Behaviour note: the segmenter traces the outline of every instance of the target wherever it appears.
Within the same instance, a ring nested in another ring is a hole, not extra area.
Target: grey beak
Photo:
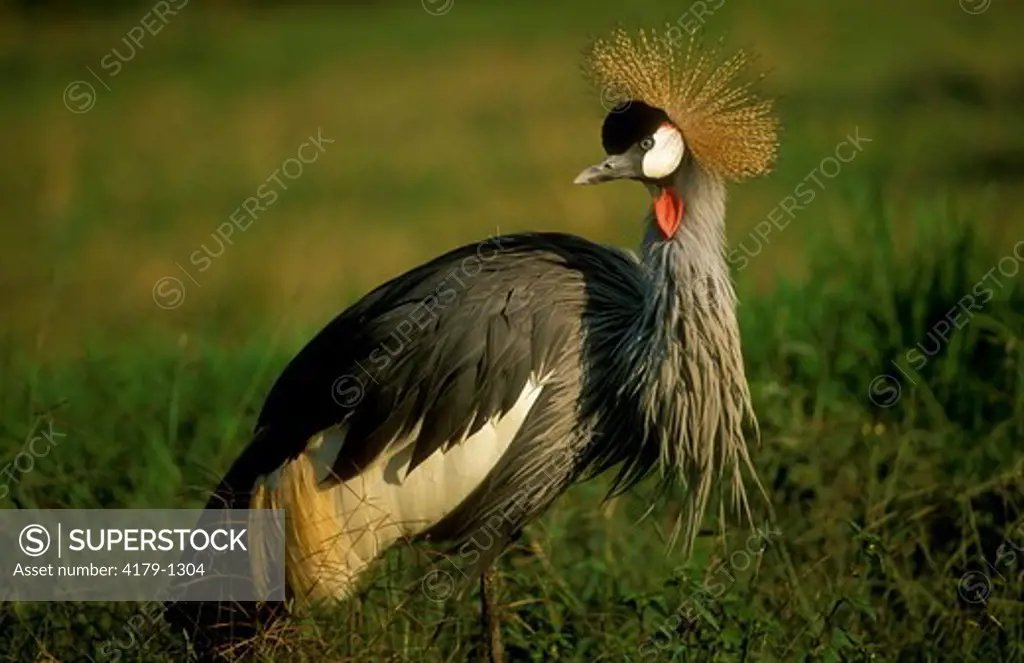
[[[597,184],[614,180],[628,178],[636,176],[633,159],[625,154],[609,156],[601,162],[582,171],[574,180],[574,184],[587,185]]]

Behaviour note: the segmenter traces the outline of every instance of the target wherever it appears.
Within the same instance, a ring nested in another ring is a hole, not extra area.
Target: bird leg
[[[488,567],[481,575],[480,589],[481,593],[481,617],[485,652],[488,663],[504,663],[504,653],[501,632],[500,615],[498,611],[498,605],[494,595],[496,583],[496,573],[492,567]]]

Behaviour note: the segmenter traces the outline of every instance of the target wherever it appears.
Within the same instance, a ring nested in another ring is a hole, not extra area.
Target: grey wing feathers
[[[490,419],[508,412],[531,377],[551,370],[570,344],[579,344],[580,318],[588,304],[588,284],[592,279],[614,281],[616,271],[631,272],[636,264],[622,253],[573,236],[552,233],[492,237],[495,249],[481,252],[478,245],[464,246],[385,283],[333,320],[295,357],[272,388],[260,416],[257,430],[271,426],[276,440],[290,440],[276,455],[277,465],[301,452],[310,436],[344,422],[347,438],[334,469],[339,481],[356,476],[375,459],[394,438],[412,434],[419,425],[412,461],[413,468],[446,443],[453,443],[473,433]],[[362,397],[349,407],[333,391],[341,377],[358,381]],[[424,318],[424,302],[433,307],[433,313]],[[621,287],[629,294],[630,278]]]

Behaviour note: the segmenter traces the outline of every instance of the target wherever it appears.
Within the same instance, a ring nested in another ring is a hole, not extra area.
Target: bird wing
[[[335,318],[291,361],[272,388],[258,420],[257,431],[273,429],[274,447],[261,450],[258,461],[267,473],[302,452],[311,436],[343,423],[346,428],[345,441],[332,468],[337,479],[344,481],[368,468],[392,442],[416,434],[409,472],[443,446],[457,443],[513,408],[532,375],[536,380],[556,370],[568,354],[580,355],[582,321],[593,298],[590,292],[595,281],[603,282],[603,292],[616,289],[629,298],[635,285],[636,261],[622,252],[569,235],[548,233],[495,237],[480,243],[463,246],[385,283]]]

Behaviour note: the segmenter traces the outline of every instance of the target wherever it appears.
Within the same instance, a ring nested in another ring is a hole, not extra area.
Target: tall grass
[[[645,519],[647,491],[601,505],[601,483],[576,487],[502,559],[505,635],[512,660],[642,660],[641,651],[657,651],[663,660],[778,661],[809,660],[1010,660],[1019,653],[1021,562],[1009,563],[1007,543],[1024,546],[1020,526],[1024,362],[1019,354],[1024,295],[1019,280],[1010,281],[918,371],[901,375],[890,364],[919,343],[1006,252],[984,245],[966,220],[941,205],[921,209],[921,232],[898,243],[897,223],[867,182],[851,200],[864,224],[854,237],[817,240],[810,252],[811,277],[806,285],[783,283],[771,293],[747,297],[740,309],[747,359],[764,433],[755,458],[773,501],[775,536],[765,552],[740,563],[745,532],[734,527],[727,543],[706,540],[694,561],[684,562],[665,550],[673,499]],[[90,351],[80,362],[37,367],[7,357],[2,437],[9,456],[41,418],[67,433],[66,441],[13,489],[13,500],[20,507],[142,507],[172,504],[195,507],[246,440],[261,395],[288,355],[284,350],[267,354],[265,340],[229,352],[195,339],[183,340],[176,348]],[[419,584],[434,560],[423,549],[402,547],[380,562],[359,601],[311,621],[301,617],[261,645],[267,660],[311,660],[352,655],[357,660],[460,661],[476,649],[479,630],[473,601],[432,603]],[[75,660],[82,646],[96,646],[122,633],[132,609],[124,606],[5,606],[1,649],[13,660],[37,660],[43,651],[61,660]],[[133,648],[125,660],[170,661],[181,644],[154,624],[144,631],[156,640]],[[882,408],[871,401],[869,386],[880,373],[900,375],[900,398]],[[978,603],[978,587],[960,581],[969,571],[986,572],[989,594]]]

